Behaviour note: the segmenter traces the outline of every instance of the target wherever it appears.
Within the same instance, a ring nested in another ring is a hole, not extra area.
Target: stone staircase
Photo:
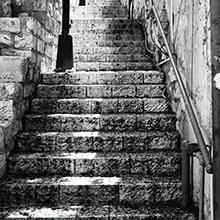
[[[7,163],[7,174],[0,182],[0,199],[2,219],[106,219],[161,219],[165,220],[178,219],[196,220],[195,215],[181,207],[181,157],[178,132],[176,130],[176,118],[166,97],[165,77],[163,73],[154,70],[154,66],[145,53],[141,29],[137,22],[128,20],[124,17],[101,18],[87,20],[82,14],[82,19],[72,21],[72,34],[74,38],[74,70],[61,73],[43,73],[41,83],[37,89],[36,96],[31,102],[30,110],[23,120],[24,131],[18,135],[15,153],[9,157]],[[120,6],[117,0],[110,0],[106,1],[98,0],[102,3],[99,8],[108,3],[111,11],[111,7]],[[88,1],[92,8],[92,0]]]

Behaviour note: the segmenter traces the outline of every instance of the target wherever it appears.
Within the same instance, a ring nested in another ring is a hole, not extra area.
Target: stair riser
[[[37,89],[37,97],[39,98],[50,99],[57,99],[62,98],[66,99],[69,98],[82,98],[80,99],[87,98],[163,98],[165,93],[166,89],[164,85],[137,85],[139,86],[131,85],[114,85],[116,86],[110,85],[78,86],[64,85],[66,86],[57,86],[39,85]]]
[[[140,31],[141,30],[141,26],[137,21],[127,20],[121,20],[101,19],[99,20],[72,20],[72,28],[73,26],[75,30],[101,30],[105,29],[112,30],[127,30],[131,31],[138,30]]]
[[[82,42],[89,39],[89,41],[96,41],[94,42],[101,41],[114,41],[116,40],[123,41],[138,40],[143,41],[144,39],[142,35],[140,34],[73,34],[73,37],[76,42]]]
[[[104,35],[108,36],[109,35],[122,35],[126,36],[129,35],[138,36],[143,34],[143,33],[142,29],[137,29],[139,28],[133,29],[100,29],[76,29],[74,28],[70,30],[71,34],[71,35],[76,36],[81,34],[81,35],[85,36],[89,35],[93,36],[96,35],[100,36]],[[103,39],[106,40],[106,39],[107,38]]]
[[[128,55],[106,55],[100,54],[102,55],[74,55],[74,61],[77,62],[145,62],[149,62],[149,58],[143,55],[138,54]]]
[[[128,18],[128,14],[127,9],[121,7],[115,6],[117,7],[111,7],[111,10],[109,10],[109,7],[102,7],[101,10],[99,6],[99,8],[91,7],[87,7],[80,10],[79,6],[76,11],[72,14],[71,15],[71,19],[87,19],[92,19],[113,18],[126,19]]]
[[[86,176],[116,176],[134,174],[157,176],[179,176],[181,171],[181,157],[176,155],[159,155],[153,154],[148,156],[148,158],[141,157],[137,155],[132,155],[129,157],[122,157],[124,158],[117,157],[103,158],[85,159],[75,159],[60,157],[39,157],[31,158],[29,157],[9,158],[7,163],[8,169],[8,173],[15,175],[36,176],[56,175],[69,176],[77,176],[81,175]]]
[[[140,185],[124,185],[120,184],[116,185],[88,185],[83,186],[73,185],[66,185],[61,182],[60,184],[37,184],[39,185],[30,184],[20,185],[22,184],[14,185],[5,185],[1,186],[1,194],[0,201],[1,205],[7,204],[8,205],[25,205],[29,204],[36,205],[66,205],[64,206],[71,205],[85,205],[117,205],[121,204],[132,205],[135,203],[136,205],[158,203],[173,203],[171,202],[179,203],[181,198],[181,183],[147,183]]]
[[[116,131],[120,132],[127,131],[175,131],[176,122],[176,118],[172,116],[154,116],[152,117],[148,115],[111,115],[89,116],[84,117],[80,116],[61,116],[63,115],[36,116],[32,116],[26,116],[24,120],[24,129],[27,131],[58,132],[58,131],[62,132],[85,131],[111,131],[115,132]]]
[[[23,134],[18,137],[17,144],[17,148],[18,152],[137,152],[144,152],[156,150],[179,150],[179,138],[178,134],[174,133],[158,133],[154,134],[142,133],[138,133],[135,135],[124,134],[123,136],[118,134],[102,134],[91,136],[74,136],[74,133],[70,133],[60,134],[55,133],[50,135],[42,134],[27,134]]]
[[[123,54],[146,54],[146,52],[145,48],[141,47],[137,48],[137,47],[102,47],[92,47],[94,48],[88,47],[74,47],[73,49],[73,53],[76,54],[96,54],[94,55],[105,54],[103,55],[108,54],[110,55],[115,54],[119,54],[120,57]]]
[[[122,40],[114,40],[96,41],[91,41],[88,39],[84,41],[73,41],[73,48],[76,47],[142,47],[144,48],[145,46],[144,41],[136,40],[138,41],[132,40],[128,41]]]
[[[153,62],[131,62],[127,61],[129,62],[76,62],[74,63],[76,71],[116,71],[133,70],[151,70],[155,68],[155,66],[151,63]]]
[[[82,100],[78,99],[78,100],[65,99],[55,100],[41,99],[37,99],[32,101],[31,105],[30,112],[36,114],[95,114],[109,114],[120,113],[124,114],[129,113],[167,113],[171,112],[171,108],[169,103],[164,99],[117,99],[94,100],[90,99],[86,100]]]
[[[130,71],[128,72],[93,72],[65,73],[60,73],[58,74],[54,73],[46,74],[42,74],[42,83],[45,84],[57,85],[61,84],[74,85],[89,85],[93,84],[98,85],[100,84],[105,85],[105,84],[112,85],[124,85],[129,84],[133,85],[148,84],[160,84],[164,83],[165,79],[165,78],[164,74],[156,71],[150,71],[146,72],[142,71]]]

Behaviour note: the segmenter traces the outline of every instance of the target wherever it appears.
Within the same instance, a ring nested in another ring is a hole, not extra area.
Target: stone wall
[[[155,0],[155,4],[159,14],[161,17],[163,5],[165,6],[169,23],[169,38],[173,43],[171,45],[177,55],[177,64],[190,95],[192,99],[198,119],[205,135],[207,144],[211,145],[212,135],[212,122],[211,89],[212,85],[211,80],[211,55],[210,16],[210,0],[188,0],[184,1],[180,0],[171,0],[167,1]],[[178,121],[177,126],[182,135],[182,141],[195,142],[195,138],[193,132],[178,85],[172,69],[170,65],[167,65],[163,68],[167,74],[167,85],[172,102],[173,110],[177,113]],[[211,195],[212,187],[211,176],[206,174],[205,181],[205,209],[206,219],[211,219],[212,200]],[[148,6],[150,6],[150,2],[146,0],[136,0],[134,3],[134,18],[137,19],[141,18],[148,22],[146,19]],[[193,166],[193,187],[194,191],[193,196],[195,202],[198,203],[199,181],[199,169],[200,171],[198,156],[195,154]],[[122,4],[128,6],[130,0],[121,0]]]
[[[55,68],[56,54],[58,35],[60,31],[61,17],[61,0],[27,0],[2,0],[0,6],[0,177],[4,174],[6,157],[7,157],[13,148],[16,134],[22,129],[22,124],[21,119],[24,114],[29,108],[29,98],[35,93],[35,86],[39,81],[41,72],[52,70]]]

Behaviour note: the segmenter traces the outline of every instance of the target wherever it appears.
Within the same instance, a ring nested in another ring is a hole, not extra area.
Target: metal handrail
[[[199,147],[203,157],[207,173],[212,174],[213,172],[213,165],[210,153],[207,149],[207,145],[206,145],[204,137],[195,113],[193,107],[193,105],[188,95],[187,96],[187,91],[182,79],[181,75],[174,60],[174,58],[169,45],[164,31],[158,14],[154,4],[153,0],[151,0],[152,8],[153,12],[157,22],[163,38],[165,46],[166,46],[168,55],[169,57],[174,70],[177,81],[179,85],[182,96],[184,100],[187,111],[189,115],[194,132],[198,142]]]

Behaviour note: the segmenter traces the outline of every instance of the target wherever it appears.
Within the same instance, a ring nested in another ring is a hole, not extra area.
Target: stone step
[[[134,174],[156,176],[171,176],[180,177],[181,171],[181,153],[176,152],[142,153],[137,154],[133,153],[106,153],[102,154],[98,153],[60,153],[43,153],[21,154],[15,154],[9,157],[7,161],[7,173],[18,176],[20,175],[25,176],[32,176],[36,177],[56,175],[69,176],[117,176]]]
[[[89,39],[87,39],[83,41],[73,41],[73,48],[76,47],[143,47],[144,49],[145,45],[145,42],[141,40],[112,40],[96,41],[92,41]]]
[[[143,34],[143,33],[142,29],[110,29],[73,29],[75,28],[71,29],[71,35],[75,36],[80,35],[99,35],[103,36],[102,35],[106,36],[110,35],[118,35],[116,34],[123,35],[139,35]]]
[[[78,85],[90,85],[95,84],[95,85],[99,84],[118,85],[124,85],[128,84],[132,85],[132,84],[136,85],[147,84],[161,84],[165,82],[165,76],[162,72],[150,70],[151,71],[138,71],[132,70],[134,71],[122,71],[118,72],[110,71],[89,72],[83,71],[71,72],[73,71],[68,71],[64,73],[44,73],[40,76],[42,76],[42,84],[55,85],[61,84]]]
[[[24,133],[19,134],[17,140],[17,146],[16,148],[17,152],[84,152],[132,152],[136,152],[159,151],[167,151],[171,150],[180,151],[179,134],[176,132],[140,132],[124,133],[116,132],[118,133],[110,132],[83,132],[63,133],[51,132],[45,133],[35,132],[31,133],[27,132],[26,133],[22,132]]]
[[[146,54],[146,49],[143,47],[135,47],[129,46],[131,47],[75,47],[73,48],[73,52],[75,55],[78,54],[92,54],[96,55],[101,54],[118,54],[120,57],[123,54]]]
[[[177,204],[180,202],[182,193],[181,188],[182,184],[178,179],[172,178],[155,178],[136,176],[124,176],[122,177],[66,177],[44,178],[12,178],[10,177],[0,183],[0,188],[1,194],[0,203],[10,205],[47,205],[51,206],[58,205],[72,206],[79,205],[117,205],[121,204],[126,205],[131,205],[135,203],[136,205],[156,203],[171,203],[175,202]]]
[[[83,99],[88,98],[161,98],[165,97],[166,89],[165,84],[158,84],[154,85],[99,85],[81,85],[83,86],[77,85],[37,85],[37,97],[40,98],[50,99],[75,98]]]
[[[55,132],[64,132],[95,131],[114,132],[137,131],[176,131],[176,119],[175,115],[171,114],[140,114],[136,115],[132,114],[109,114],[105,115],[93,114],[78,115],[70,114],[52,114],[50,115],[26,115],[24,118],[24,130],[27,131]]]
[[[92,19],[113,18],[118,19],[127,19],[128,17],[128,13],[127,8],[117,5],[105,6],[97,7],[97,5],[91,6],[90,5],[82,7],[77,5],[71,14],[71,20],[75,19],[80,20],[78,19],[83,19],[87,20]]]
[[[125,33],[101,34],[91,33],[93,34],[79,33],[71,33],[71,34],[76,42],[80,42],[89,40],[90,41],[106,41],[104,40],[110,41],[108,40],[112,41],[116,40],[123,41],[121,40],[125,41],[134,40],[144,40],[143,35],[139,33],[127,33],[129,32]]]
[[[31,100],[30,112],[34,114],[93,114],[109,114],[120,113],[124,114],[129,113],[137,113],[135,114],[144,113],[171,113],[171,108],[170,103],[165,99],[160,98],[150,99],[135,99],[137,98],[129,99],[102,99],[97,99],[35,99]]]
[[[141,54],[101,54],[97,55],[91,54],[77,54],[73,56],[74,62],[150,62],[150,58],[145,55]]]
[[[127,61],[129,62],[76,62],[74,63],[74,67],[76,70],[77,71],[117,71],[134,70],[151,70],[155,68],[155,64],[154,66],[153,63],[149,61],[147,62],[133,62]]]
[[[94,30],[99,29],[97,30],[103,29],[107,29],[112,30],[110,29],[117,30],[132,30],[141,29],[141,25],[138,21],[126,19],[113,19],[109,18],[111,19],[103,19],[85,20],[77,20],[75,19],[71,21],[71,23],[72,27],[76,30]]]
[[[76,47],[110,47],[122,47],[120,48],[127,47],[145,47],[144,44],[145,44],[144,41],[140,40],[112,40],[94,41],[89,40],[91,39],[86,39],[83,41],[73,41],[73,48]]]
[[[125,220],[127,219],[144,220],[142,219],[151,220],[153,219],[158,220],[172,220],[176,219],[187,220],[198,220],[197,216],[195,213],[195,209],[193,212],[173,205],[169,206],[158,206],[160,207],[146,205],[133,208],[122,206],[87,206],[70,206],[47,208],[49,207],[34,207],[29,205],[29,207],[23,208],[16,207],[3,211],[0,215],[3,219],[33,219],[38,220],[46,219],[44,220],[59,219],[71,220],[75,219],[86,220],[90,219],[97,220],[112,220],[121,219]]]

